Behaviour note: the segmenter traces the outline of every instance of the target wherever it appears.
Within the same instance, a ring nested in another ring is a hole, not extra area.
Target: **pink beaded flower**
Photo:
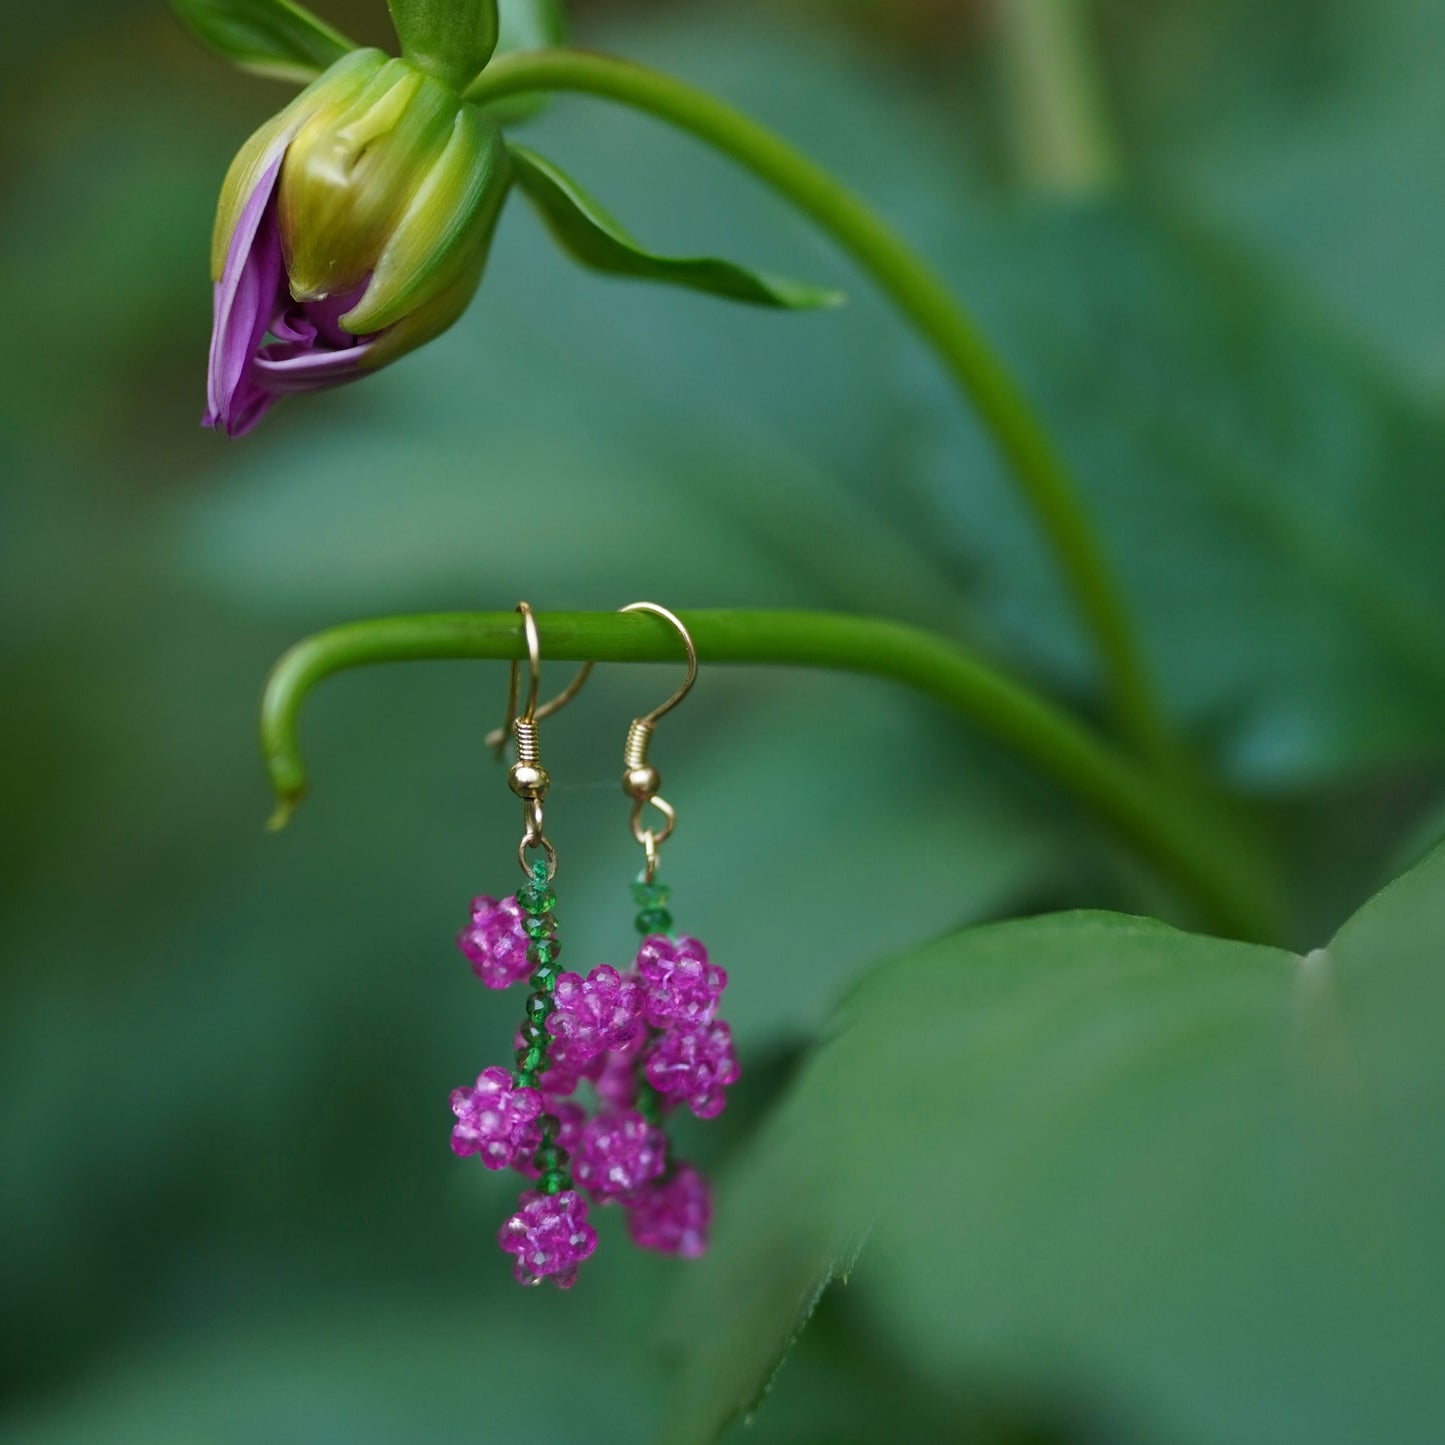
[[[643,1248],[690,1258],[700,1257],[706,1250],[712,1213],[710,1186],[704,1176],[690,1165],[682,1164],[675,1172],[625,1200],[629,1231],[634,1243]]]
[[[527,977],[530,971],[527,953],[529,940],[522,926],[522,911],[514,897],[499,901],[488,896],[479,896],[471,902],[471,923],[458,934],[458,947],[471,964],[474,973],[488,988],[501,989]]]
[[[730,1029],[725,1022],[713,1022],[692,1027],[679,1027],[658,1035],[649,1049],[645,1071],[649,1083],[668,1102],[686,1102],[697,1117],[707,1119],[715,1117],[723,1111],[726,1102],[724,1089],[741,1076],[733,1048]]]
[[[682,937],[675,940],[662,935],[650,935],[643,940],[637,956],[637,970],[643,989],[645,1018],[655,1027],[664,1028],[680,1023],[691,1024],[712,1022],[721,993],[727,984],[727,974],[722,968],[709,962],[706,950],[696,939]]]
[[[558,1058],[580,1065],[609,1050],[625,1049],[635,1044],[643,1030],[641,990],[635,978],[622,976],[609,965],[598,965],[584,979],[576,973],[562,973],[557,981],[554,996],[555,1010],[548,1019],[547,1030],[558,1043]]]
[[[479,1075],[474,1088],[458,1088],[452,1092],[450,1102],[458,1121],[452,1130],[451,1147],[458,1156],[479,1155],[486,1168],[496,1170],[508,1167],[520,1156],[528,1158],[541,1142],[539,1117],[543,1111],[543,1098],[536,1089],[514,1087],[506,1070],[494,1066],[486,1069]]]
[[[598,1201],[630,1195],[663,1172],[666,1160],[666,1138],[662,1131],[647,1122],[639,1113],[630,1110],[622,1113],[600,1113],[586,1125],[572,1163],[575,1180]]]
[[[571,1189],[550,1196],[529,1192],[520,1197],[518,1210],[500,1229],[498,1239],[503,1251],[517,1256],[513,1273],[520,1284],[534,1285],[549,1277],[559,1288],[568,1289],[575,1283],[577,1268],[596,1249],[597,1235],[587,1221],[587,1204],[581,1195]]]
[[[546,1111],[557,1117],[560,1126],[555,1140],[556,1144],[570,1156],[575,1154],[586,1122],[586,1112],[580,1104],[570,1100],[553,1099],[543,1094]],[[514,1163],[516,1170],[527,1178],[536,1179],[540,1173],[533,1162],[531,1153],[518,1155]]]

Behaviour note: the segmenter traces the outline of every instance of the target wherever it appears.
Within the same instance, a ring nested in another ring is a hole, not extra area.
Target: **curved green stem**
[[[988,427],[1026,495],[1062,569],[1075,602],[1102,658],[1112,707],[1123,732],[1146,757],[1168,764],[1176,757],[1171,730],[1150,684],[1131,624],[1099,540],[1069,474],[1038,419],[984,336],[940,278],[896,233],[847,188],[772,133],[725,104],[673,78],[612,57],[558,49],[513,54],[495,60],[466,91],[467,99],[484,104],[529,93],[574,91],[614,100],[664,119],[732,157],[795,204],[838,242],[873,278],[935,350]]]
[[[1267,868],[1252,844],[1205,802],[1182,794],[1141,767],[1046,700],[1005,676],[957,645],[933,633],[890,621],[824,613],[726,610],[682,613],[702,662],[826,668],[890,678],[927,695],[977,725],[1104,819],[1193,897],[1217,926],[1239,937],[1268,940],[1278,936]],[[310,689],[333,672],[379,662],[446,659],[510,659],[526,656],[519,618],[510,613],[410,615],[350,623],[311,636],[290,649],[275,666],[265,689],[261,722],[262,746],[279,807],[272,826],[283,826],[308,785],[298,741],[299,710]],[[665,661],[681,657],[680,640],[663,621],[644,613],[570,613],[537,616],[543,653],[548,659],[580,661]]]

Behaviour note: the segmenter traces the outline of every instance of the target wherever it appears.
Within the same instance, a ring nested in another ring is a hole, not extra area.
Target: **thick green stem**
[[[1102,817],[1183,888],[1222,931],[1248,939],[1271,940],[1278,935],[1268,868],[1251,842],[1208,805],[1150,774],[1055,706],[939,635],[889,621],[822,613],[761,611],[707,611],[682,614],[703,663],[766,664],[841,670],[893,679],[935,699],[980,728]],[[273,826],[283,826],[307,787],[297,732],[301,705],[314,684],[332,673],[360,665],[406,660],[518,658],[525,655],[520,621],[510,612],[431,614],[382,618],[343,625],[305,638],[280,659],[265,688],[261,724],[263,752],[279,805]],[[664,622],[645,613],[544,614],[537,618],[543,655],[552,661],[666,661],[681,657],[680,640]]]
[[[1088,30],[1087,0],[996,0],[1005,97],[1019,182],[1030,189],[1068,195],[1094,194],[1117,180],[1120,167]]]
[[[1069,474],[1038,419],[987,340],[941,279],[898,235],[847,188],[772,133],[725,104],[680,81],[615,58],[559,49],[516,54],[496,59],[466,91],[467,98],[482,104],[530,93],[575,91],[613,100],[664,119],[733,158],[794,203],[840,244],[874,279],[937,352],[990,431],[1028,499],[1063,572],[1079,612],[1100,653],[1113,709],[1125,734],[1144,755],[1164,765],[1176,758],[1171,731],[1151,687],[1131,624],[1099,540]]]

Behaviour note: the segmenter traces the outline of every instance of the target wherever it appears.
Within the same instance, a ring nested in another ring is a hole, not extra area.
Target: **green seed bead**
[[[563,1170],[545,1172],[538,1181],[537,1187],[539,1192],[545,1195],[554,1195],[572,1188],[571,1176]]]
[[[545,1060],[545,1049],[541,1044],[517,1049],[515,1054],[518,1070],[534,1074],[540,1071]]]
[[[529,884],[519,889],[516,896],[518,903],[525,912],[534,916],[539,916],[551,913],[556,903],[555,893],[548,887]]]
[[[549,865],[545,859],[539,858],[533,861],[530,871],[532,879],[535,885],[541,888],[545,888],[549,882]]]
[[[523,920],[522,925],[524,930],[529,938],[535,940],[547,937],[555,925],[555,919],[548,915],[538,916],[527,915]]]
[[[637,881],[632,886],[632,896],[635,904],[640,910],[665,909],[670,899],[670,889],[667,885],[657,882]]]
[[[672,916],[666,909],[660,908],[644,909],[636,916],[636,927],[639,935],[670,934],[673,926]]]
[[[538,1120],[543,1144],[550,1144],[554,1142],[560,1133],[561,1123],[559,1117],[554,1114],[544,1113]]]
[[[520,1069],[513,1074],[513,1082],[514,1088],[537,1088],[537,1081],[536,1074],[524,1069]]]
[[[555,990],[557,981],[562,971],[560,965],[553,963],[548,963],[535,968],[530,976],[529,983],[536,992],[551,995]]]
[[[527,949],[527,960],[533,967],[537,967],[555,962],[560,953],[560,943],[554,938],[544,938],[532,942]]]
[[[550,1037],[544,1023],[538,1020],[529,1018],[522,1025],[519,1032],[524,1046],[529,1047],[537,1046],[545,1047]]]
[[[553,999],[547,992],[538,991],[528,995],[525,1004],[525,1011],[529,1019],[538,1022],[542,1022],[554,1012],[556,1006]]]
[[[534,1153],[532,1160],[534,1166],[543,1174],[556,1173],[568,1162],[567,1152],[555,1144],[547,1143],[539,1147]]]

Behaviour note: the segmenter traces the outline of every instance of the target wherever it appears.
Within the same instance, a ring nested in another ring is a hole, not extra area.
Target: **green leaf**
[[[169,0],[181,23],[203,44],[246,71],[281,79],[308,82],[356,46],[346,37],[292,0]]]
[[[1445,1264],[1439,1242],[1445,1171],[1437,1134],[1445,1093],[1439,1038],[1445,1025],[1445,848],[1364,907],[1327,948],[1302,956],[1179,933],[1155,922],[1102,913],[1067,914],[967,931],[876,970],[855,991],[720,1201],[714,1253],[683,1288],[678,1318],[709,1321],[686,1357],[666,1445],[705,1445],[757,1399],[835,1250],[872,1226],[855,1284],[900,1357],[944,1390],[961,1378],[1014,1383],[1040,1403],[1123,1416],[1150,1438],[1261,1445],[1286,1435],[1329,1444],[1413,1436],[1412,1424],[1445,1411],[1438,1353],[1445,1336]]]
[[[643,250],[612,216],[550,162],[523,147],[510,145],[518,184],[536,207],[558,243],[581,264],[608,274],[658,281],[757,305],[787,309],[813,309],[840,304],[842,297],[838,292],[757,273],[729,262],[710,258],[668,258]]]
[[[1445,428],[1408,390],[1291,283],[1183,217],[1142,202],[1030,209],[973,223],[953,241],[949,272],[978,307],[1069,457],[1110,546],[1171,710],[1205,734],[1222,767],[1246,787],[1276,791],[1425,758],[1440,760],[1445,728],[1445,584],[1436,541],[1445,525]],[[1032,664],[1063,678],[1079,674],[1067,603],[972,423],[940,407],[933,433],[903,469],[929,494],[921,521],[981,561],[985,605]]]
[[[1138,24],[1118,28],[1109,74],[1129,85],[1133,96],[1124,109],[1149,174],[1170,174],[1172,191],[1191,193],[1236,235],[1276,255],[1292,280],[1315,287],[1379,355],[1389,356],[1428,390],[1445,380],[1445,289],[1429,284],[1445,242],[1445,190],[1419,181],[1435,164],[1445,113],[1445,9],[1411,0],[1331,5],[1327,20],[1314,0],[1276,0],[1243,37],[1239,11],[1226,3],[1194,7],[1187,22],[1157,6],[1138,10]],[[1161,46],[1198,59],[1185,76],[1160,63]],[[1308,42],[1301,44],[1302,29],[1315,21]]]
[[[435,76],[460,89],[477,76],[486,65],[496,48],[499,29],[498,0],[387,0],[404,57]]]

